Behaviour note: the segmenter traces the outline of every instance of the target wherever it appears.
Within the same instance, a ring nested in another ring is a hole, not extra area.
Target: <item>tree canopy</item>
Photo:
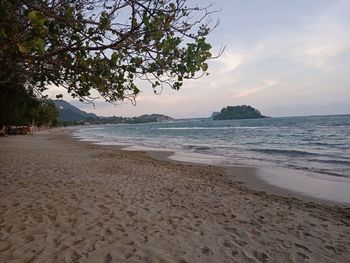
[[[37,126],[52,126],[57,124],[58,110],[54,104],[53,101],[42,98],[38,98],[35,94],[28,92],[21,87],[11,86],[7,87],[1,87],[0,104],[0,128],[4,125],[28,125],[33,123]]]
[[[106,101],[115,101],[129,99],[133,100],[140,91],[138,87],[138,80],[148,81],[155,92],[165,84],[176,90],[182,86],[184,79],[194,78],[208,70],[207,60],[211,58],[211,45],[207,43],[206,36],[211,30],[209,17],[211,7],[188,7],[185,0],[17,0],[0,0],[0,88],[11,86],[16,81],[18,87],[39,95],[51,85],[64,87],[72,96],[81,99],[92,99],[92,90],[96,90]]]
[[[228,106],[223,108],[220,113],[214,115],[213,119],[216,120],[223,120],[242,119],[249,119],[262,118],[266,118],[265,116],[261,115],[260,111],[248,105],[240,105],[236,106]]]

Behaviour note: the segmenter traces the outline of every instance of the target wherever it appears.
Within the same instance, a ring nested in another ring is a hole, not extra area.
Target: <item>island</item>
[[[117,124],[121,123],[132,124],[144,123],[163,122],[171,122],[176,120],[171,117],[167,116],[163,114],[147,114],[135,117],[109,116],[111,117],[98,116],[93,113],[88,113],[72,105],[68,102],[63,100],[53,100],[53,102],[56,106],[59,114],[58,119],[58,124],[61,126],[77,125],[90,124]]]
[[[213,114],[213,120],[224,120],[243,119],[253,119],[262,118],[266,118],[268,117],[262,115],[260,111],[248,105],[240,105],[236,106],[228,106],[223,108],[220,113],[216,114]]]

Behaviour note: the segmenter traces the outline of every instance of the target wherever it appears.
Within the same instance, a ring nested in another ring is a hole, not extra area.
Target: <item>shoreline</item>
[[[283,174],[287,173],[290,177],[301,171],[278,166],[264,166],[243,164],[227,165],[214,164],[210,163],[181,160],[181,157],[177,159],[170,157],[176,155],[176,150],[159,150],[155,148],[142,147],[135,145],[116,145],[100,144],[95,141],[91,141],[87,139],[82,140],[77,137],[72,136],[73,130],[79,130],[78,126],[77,128],[73,128],[70,134],[70,138],[75,141],[104,147],[109,147],[113,149],[125,151],[132,151],[144,153],[154,159],[161,161],[165,161],[182,164],[193,166],[216,167],[225,169],[225,173],[230,176],[236,181],[244,183],[249,189],[259,191],[264,191],[271,194],[275,194],[284,197],[294,197],[302,200],[306,202],[312,202],[343,207],[350,207],[350,201],[343,201],[328,199],[330,198],[316,196],[318,193],[308,193],[297,188],[302,186],[302,183],[296,184],[294,189],[286,187],[286,182],[279,185],[274,184],[273,180],[264,180],[264,176],[266,178],[276,176],[271,174],[278,172]],[[205,156],[205,154],[197,154]]]
[[[296,198],[306,202],[314,202],[320,204],[324,204],[334,206],[345,207],[350,207],[350,203],[343,202],[331,200],[323,198],[319,198],[308,195],[301,192],[294,191],[290,189],[277,186],[269,183],[261,178],[257,173],[262,173],[266,172],[263,167],[255,166],[245,166],[240,164],[233,166],[224,166],[200,163],[196,163],[176,160],[167,158],[175,153],[171,151],[155,151],[139,151],[145,153],[149,156],[157,160],[163,161],[167,161],[191,166],[196,166],[213,167],[224,168],[227,175],[232,177],[233,180],[237,182],[242,183],[248,188],[252,190],[259,191],[267,192],[269,194],[274,194],[278,195],[282,197],[291,198]],[[122,149],[125,147],[121,147],[117,150],[130,151]],[[282,167],[281,170],[285,170]],[[279,167],[275,167],[278,169]]]
[[[24,136],[0,138],[0,184],[4,186],[0,190],[0,262],[183,262],[304,262],[346,262],[350,256],[350,208],[320,204],[249,189],[219,167],[182,164],[177,162],[156,160],[145,153],[119,150],[114,146],[102,146],[77,141],[70,137],[65,129],[42,132],[33,136]],[[236,168],[234,175],[238,178],[239,174],[250,171]]]
[[[242,165],[228,166],[222,166],[209,164],[199,163],[195,163],[183,161],[176,160],[168,158],[170,156],[175,153],[170,151],[139,151],[144,152],[149,156],[157,160],[166,161],[188,165],[193,166],[216,167],[220,168],[224,168],[227,175],[232,177],[233,180],[237,182],[242,183],[248,188],[252,190],[259,191],[267,192],[269,194],[274,194],[278,195],[282,197],[291,198],[296,198],[306,202],[314,202],[320,204],[324,204],[333,206],[346,207],[344,208],[350,207],[350,203],[331,200],[323,198],[320,198],[300,192],[294,191],[290,189],[277,186],[269,183],[261,178],[257,173],[266,173],[269,168],[265,168],[257,166],[246,166]],[[276,167],[276,169],[285,170],[284,168]],[[118,150],[124,150],[122,146]]]

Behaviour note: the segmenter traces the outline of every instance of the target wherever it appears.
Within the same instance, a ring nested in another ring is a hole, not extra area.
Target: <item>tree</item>
[[[5,87],[1,87],[0,100],[0,128],[4,125],[27,125],[31,123],[33,118],[33,110],[37,108],[40,103],[37,97],[33,94],[31,94],[26,91],[20,85],[13,83],[15,84]]]
[[[33,120],[37,126],[45,126],[50,127],[55,126],[58,124],[58,120],[59,112],[53,101],[49,100],[41,100],[41,103],[34,109],[33,110]]]
[[[156,93],[165,84],[176,90],[182,86],[184,79],[196,78],[196,73],[208,71],[207,60],[211,58],[211,45],[207,43],[206,36],[211,31],[209,18],[211,6],[203,8],[185,6],[187,0],[44,0],[0,0],[0,87],[10,86],[17,77],[23,79],[21,87],[27,91],[41,94],[52,84],[66,88],[71,95],[80,99],[92,99],[90,90],[95,90],[107,101],[115,101],[127,99],[133,100],[140,91],[137,86],[138,80],[147,80]]]
[[[239,105],[235,106],[228,106],[223,108],[220,113],[216,114],[213,118],[215,120],[223,120],[242,119],[249,119],[262,118],[266,118],[265,116],[261,115],[260,111],[248,105]]]

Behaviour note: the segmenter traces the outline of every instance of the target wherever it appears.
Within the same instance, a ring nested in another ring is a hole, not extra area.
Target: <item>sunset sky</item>
[[[225,52],[218,59],[210,61],[209,66],[210,75],[197,80],[186,81],[181,91],[166,90],[160,95],[154,95],[147,82],[141,84],[142,93],[138,96],[136,107],[129,103],[120,103],[116,106],[107,103],[97,102],[95,107],[77,102],[73,104],[86,111],[105,116],[135,116],[148,113],[161,113],[174,117],[205,117],[227,105],[248,104],[260,110],[266,116],[288,116],[350,113],[350,0],[295,0],[291,1],[271,0],[216,0],[214,8],[222,10],[212,16],[213,20],[220,19],[220,25],[208,38],[213,47],[212,53],[216,54],[222,46],[226,46]],[[203,6],[210,1],[192,1],[188,3]],[[58,90],[54,88],[47,93],[53,97]],[[71,102],[71,97],[65,95],[64,99]]]

